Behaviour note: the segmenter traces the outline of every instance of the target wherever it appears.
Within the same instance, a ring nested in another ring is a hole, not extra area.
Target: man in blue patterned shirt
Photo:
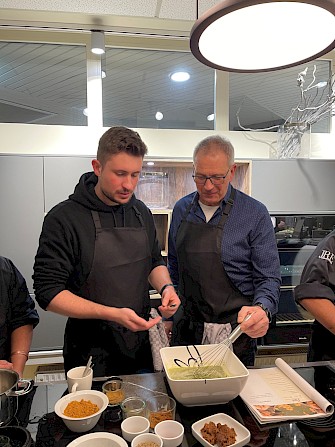
[[[212,136],[203,140],[196,146],[193,156],[194,171],[193,176],[197,190],[179,200],[174,207],[169,233],[168,266],[172,280],[177,287],[183,306],[174,318],[172,341],[172,345],[183,345],[217,343],[225,339],[238,323],[242,323],[243,334],[234,342],[234,351],[245,365],[253,365],[256,349],[256,338],[266,335],[272,315],[277,312],[281,282],[279,258],[273,225],[266,206],[230,185],[236,170],[234,159],[234,149],[230,141],[220,136]],[[244,318],[251,313],[252,317],[243,323]]]

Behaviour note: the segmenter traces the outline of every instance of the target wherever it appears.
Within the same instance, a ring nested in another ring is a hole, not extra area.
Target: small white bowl
[[[85,435],[81,436],[70,443],[67,447],[128,447],[126,441],[119,436],[115,434],[106,432],[96,432]]]
[[[159,447],[163,447],[163,441],[159,436],[154,433],[146,433],[136,436],[131,442],[131,447],[138,447],[140,444],[145,443],[150,443],[151,446],[153,442],[155,444]]]
[[[163,441],[163,447],[177,447],[182,443],[184,435],[184,429],[183,425],[179,422],[174,420],[164,420],[155,425],[154,431]]]
[[[76,432],[86,432],[90,430],[95,427],[98,422],[103,411],[106,409],[109,402],[108,397],[103,393],[99,391],[91,390],[83,390],[68,394],[64,396],[56,402],[54,410],[57,415],[62,419],[64,423],[71,431]],[[67,405],[72,401],[78,401],[82,400],[91,401],[91,402],[99,407],[99,411],[90,416],[80,418],[76,418],[70,417],[64,415],[64,411]]]
[[[122,437],[127,441],[130,442],[138,435],[144,433],[148,433],[150,426],[149,420],[143,416],[130,416],[122,421],[121,426]]]
[[[202,437],[201,430],[206,423],[212,422],[216,424],[218,423],[225,424],[229,427],[234,429],[236,433],[236,439],[235,443],[230,445],[230,447],[241,447],[247,444],[250,440],[251,435],[248,429],[241,424],[233,418],[226,414],[222,413],[218,413],[211,416],[202,419],[192,424],[192,433],[195,438],[205,447],[214,447]]]

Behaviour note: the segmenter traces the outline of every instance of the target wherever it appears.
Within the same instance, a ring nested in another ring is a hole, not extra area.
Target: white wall
[[[55,126],[24,124],[0,123],[0,132],[1,138],[0,153],[7,154],[72,155],[84,155],[95,156],[99,138],[107,128],[90,129],[84,126],[73,127],[69,126]],[[171,130],[149,129],[136,129],[148,146],[150,157],[175,158],[188,158],[192,157],[193,148],[201,139],[209,135],[219,133],[228,137],[232,142],[235,148],[235,159],[247,159],[270,158],[270,146],[276,147],[277,133],[263,132],[226,132],[195,130]],[[312,134],[312,141],[311,158],[328,159],[335,159],[335,134]]]

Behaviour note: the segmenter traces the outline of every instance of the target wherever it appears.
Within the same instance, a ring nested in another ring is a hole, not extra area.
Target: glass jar
[[[160,422],[164,420],[175,420],[176,405],[176,401],[168,395],[163,394],[159,395],[153,396],[147,400],[148,417],[150,424],[150,428],[154,429],[156,425]]]
[[[106,394],[109,400],[109,406],[116,406],[121,404],[121,403],[125,398],[125,392],[124,392],[122,379],[118,378],[114,378],[104,383],[102,387],[102,391]]]
[[[169,181],[167,172],[147,171],[142,171],[140,177],[137,187],[136,193],[136,197],[143,201],[149,208],[154,209],[161,209],[168,208],[169,204]]]
[[[138,397],[134,396],[133,397],[129,397],[124,400],[121,405],[123,419],[125,419],[131,416],[142,416],[146,417],[146,402],[142,399]]]

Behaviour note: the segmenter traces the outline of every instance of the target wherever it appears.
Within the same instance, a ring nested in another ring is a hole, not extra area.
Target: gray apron
[[[78,294],[87,299],[108,306],[120,308],[126,307],[132,309],[140,316],[148,320],[150,311],[149,287],[147,278],[151,270],[151,253],[148,239],[141,214],[133,207],[141,224],[139,228],[122,227],[102,228],[98,211],[91,211],[95,227],[96,235],[93,264],[89,275],[85,283],[81,288]],[[65,330],[64,353],[64,365],[66,371],[73,367],[86,364],[88,357],[92,354],[94,367],[94,376],[103,376],[153,371],[153,364],[149,340],[148,331],[134,332],[114,322],[107,321],[69,318]]]
[[[230,197],[223,211],[219,224],[215,226],[205,223],[188,222],[186,218],[194,204],[194,200],[187,209],[183,217],[176,236],[176,242],[179,276],[179,292],[183,307],[183,314],[181,310],[174,321],[173,345],[186,345],[201,344],[204,330],[204,322],[211,323],[230,323],[233,329],[237,324],[237,314],[243,305],[250,306],[253,300],[253,296],[244,296],[232,283],[225,270],[221,258],[221,251],[224,226],[233,205],[236,192],[232,186]],[[234,344],[234,351],[245,364],[253,364],[256,344],[254,340],[242,333]]]

